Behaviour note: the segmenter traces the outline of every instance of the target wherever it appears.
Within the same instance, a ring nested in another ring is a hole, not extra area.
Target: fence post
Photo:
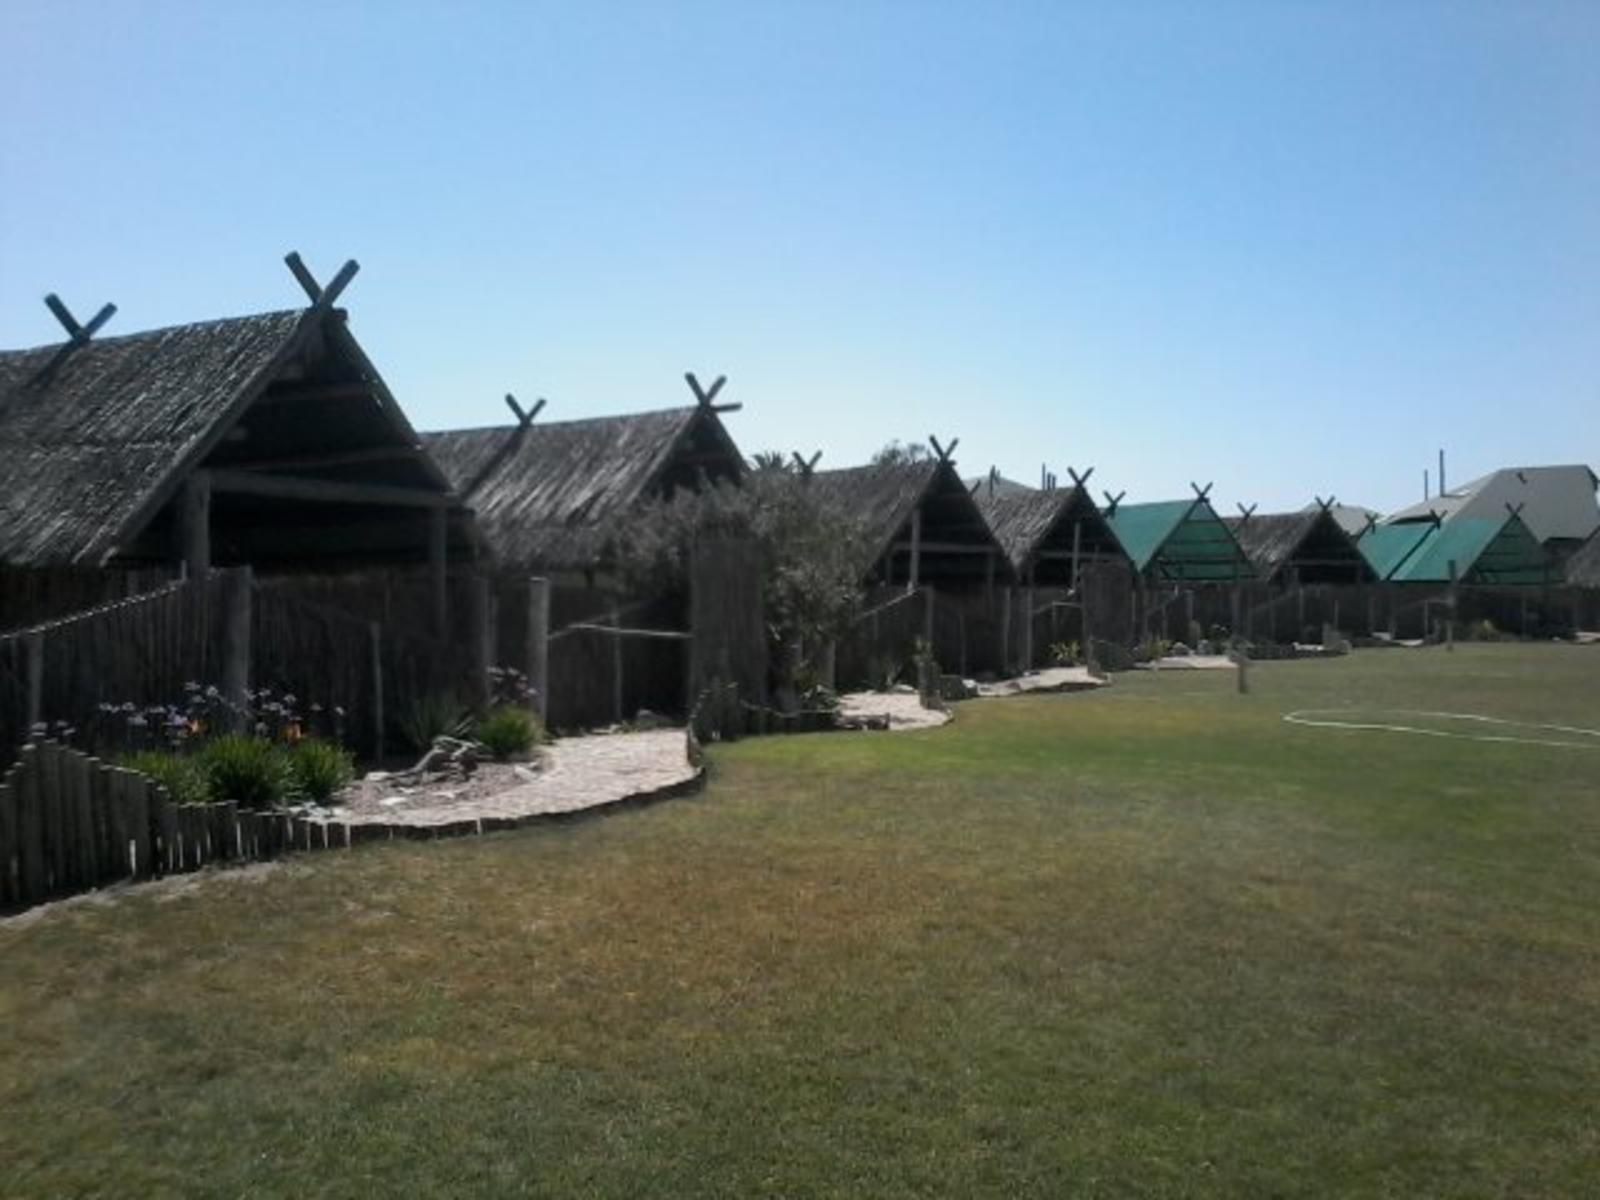
[[[254,583],[252,567],[242,566],[226,573],[224,580],[224,606],[222,636],[222,686],[225,699],[233,707],[235,727],[242,725],[244,712],[248,709],[248,695],[250,684],[252,610]],[[190,587],[205,587],[205,579],[191,579]]]
[[[373,755],[376,760],[384,756],[385,722],[383,664],[382,657],[382,627],[374,620],[368,627],[369,641],[372,727]]]
[[[25,642],[26,661],[26,722],[31,740],[33,728],[43,722],[44,635],[40,632],[34,632],[27,635]]]
[[[548,579],[536,577],[529,580],[528,643],[527,670],[529,686],[533,689],[533,704],[542,722],[548,722],[549,649],[548,644],[550,605],[550,585]]]
[[[618,605],[613,601],[609,614],[609,621],[612,627],[619,631],[611,636],[612,650],[612,690],[614,719],[617,724],[621,724],[625,718],[624,713],[624,681],[623,640],[620,632],[622,625]]]

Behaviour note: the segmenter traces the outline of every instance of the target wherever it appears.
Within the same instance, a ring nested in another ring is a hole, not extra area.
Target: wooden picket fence
[[[351,841],[349,828],[282,814],[253,812],[233,803],[177,804],[157,782],[139,773],[109,765],[52,741],[27,745],[0,785],[0,909],[16,909],[116,882],[151,879],[198,870],[211,864],[268,860],[292,849],[342,848]]]

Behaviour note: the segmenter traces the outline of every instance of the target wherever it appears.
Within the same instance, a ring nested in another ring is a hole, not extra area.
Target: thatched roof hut
[[[812,473],[809,483],[832,509],[863,526],[865,534],[860,574],[863,581],[888,584],[908,582],[950,586],[995,580],[1009,583],[1015,576],[1009,560],[968,489],[946,456],[908,461],[892,461]]]
[[[425,452],[389,390],[347,327],[345,311],[318,302],[307,309],[273,312],[90,340],[81,330],[67,342],[0,354],[0,564],[16,567],[135,565],[185,562],[198,570],[215,561],[277,568],[424,561],[451,542],[462,553],[476,545],[470,516]]]
[[[1600,589],[1600,530],[1596,530],[1568,559],[1565,564],[1565,579],[1569,585],[1590,589]]]
[[[533,422],[423,434],[423,444],[473,509],[492,552],[502,567],[527,572],[591,572],[604,566],[612,539],[630,513],[646,500],[666,497],[679,488],[696,489],[706,481],[738,481],[745,469],[741,454],[710,403],[635,414],[557,422]]]
[[[1267,581],[1294,580],[1305,584],[1375,582],[1377,575],[1353,538],[1328,507],[1319,505],[1298,512],[1267,514],[1251,513],[1223,520],[1253,564],[1260,579]]]
[[[1074,586],[1076,567],[1092,562],[1127,561],[1127,557],[1106,519],[1085,488],[1078,486],[1040,490],[993,476],[978,481],[973,489],[973,497],[1019,578],[1043,586]]]

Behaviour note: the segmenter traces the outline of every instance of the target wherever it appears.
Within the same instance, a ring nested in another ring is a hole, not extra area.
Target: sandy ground
[[[1092,676],[1085,666],[1047,668],[1014,678],[978,684],[978,695],[984,698],[999,697],[1036,692],[1090,690],[1107,685],[1106,681]]]
[[[451,796],[447,787],[391,807],[363,802],[358,808],[333,809],[332,818],[355,824],[382,822],[424,826],[478,818],[513,817],[572,812],[613,803],[641,793],[688,781],[696,771],[687,759],[686,734],[681,728],[562,739],[545,748],[543,766],[530,780],[513,776],[512,784],[499,791],[466,790]]]
[[[1156,670],[1236,670],[1238,666],[1226,655],[1190,655],[1164,657],[1149,664],[1139,664],[1137,669]]]
[[[923,708],[916,693],[880,692],[843,693],[840,697],[840,711],[843,716],[860,718],[881,715],[888,716],[890,732],[931,728],[946,724],[951,718],[950,712]]]

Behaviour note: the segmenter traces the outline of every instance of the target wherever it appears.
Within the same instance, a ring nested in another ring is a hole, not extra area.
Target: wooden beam
[[[367,484],[320,480],[231,469],[219,469],[210,472],[212,493],[241,494],[322,503],[355,504],[425,508],[443,512],[459,503],[458,498],[448,493],[436,493],[389,485]]]
[[[419,445],[393,445],[338,452],[329,452],[234,463],[233,468],[250,471],[265,471],[307,469],[320,469],[383,462],[415,459],[423,453]]]
[[[992,547],[986,545],[950,542],[913,541],[895,543],[890,546],[890,553],[912,553],[918,550],[924,554],[954,554],[983,555],[991,553]]]
[[[260,398],[259,403],[292,403],[296,402],[319,403],[358,399],[368,399],[378,402],[378,397],[370,381],[356,380],[319,383],[294,382],[272,385]]]

